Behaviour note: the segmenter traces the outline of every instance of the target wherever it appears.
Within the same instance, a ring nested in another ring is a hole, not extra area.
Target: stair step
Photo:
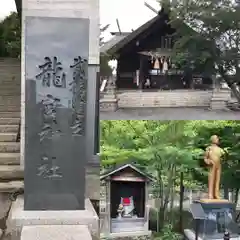
[[[1,117],[1,113],[0,115],[0,125],[18,125],[20,122],[20,118],[14,117]]]
[[[12,153],[20,152],[20,143],[18,142],[0,142],[0,152],[5,153],[10,153],[14,152]]]
[[[21,93],[21,89],[19,88],[17,89],[12,89],[7,91],[0,89],[0,96],[15,96],[19,97]]]
[[[0,112],[0,118],[20,118],[21,114],[20,111],[11,112],[7,111],[3,111],[5,112]]]
[[[4,112],[8,111],[8,110],[12,112],[19,111],[20,111],[20,103],[19,106],[6,106],[8,105],[4,106],[0,106],[0,112]]]
[[[1,133],[0,131],[0,142],[15,142],[16,140],[17,134],[15,133]]]
[[[20,165],[20,153],[0,153],[0,166],[3,165]]]
[[[17,180],[23,179],[23,168],[19,165],[15,165],[9,166],[5,165],[1,165],[0,168],[0,179],[5,180],[12,180],[17,179],[15,180],[19,179]]]
[[[5,95],[6,96],[0,95],[0,101],[2,105],[4,102],[15,102],[13,101],[17,102],[21,101],[21,96],[17,95],[19,96]]]
[[[11,181],[7,182],[0,182],[0,192],[3,193],[11,193],[24,188],[24,182],[22,181]]]
[[[17,133],[18,131],[18,129],[19,125],[0,125],[0,133]]]

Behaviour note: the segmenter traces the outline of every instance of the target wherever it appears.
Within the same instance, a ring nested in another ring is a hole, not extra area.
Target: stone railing
[[[116,88],[115,81],[114,77],[111,77],[106,80],[107,81],[103,80],[100,90],[100,92],[105,90],[105,91],[100,100],[100,111],[116,111],[118,108],[118,101],[116,92]]]

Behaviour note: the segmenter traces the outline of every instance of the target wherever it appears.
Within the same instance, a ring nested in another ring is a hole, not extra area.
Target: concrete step
[[[21,89],[19,88],[13,89],[7,90],[9,91],[3,90],[0,88],[0,96],[18,96],[19,97],[21,93]]]
[[[1,113],[0,115],[0,125],[18,125],[20,122],[20,118],[12,117],[13,118],[9,117],[1,117]]]
[[[15,153],[20,152],[20,143],[18,142],[0,142],[0,152],[3,153]]]
[[[6,102],[20,102],[21,98],[21,96],[20,95],[16,96],[12,95],[13,96],[0,96],[0,104],[2,104]]]
[[[13,112],[20,111],[20,104],[17,106],[10,106],[6,105],[4,106],[0,106],[0,112],[5,112],[9,111]]]
[[[0,118],[19,118],[19,120],[21,115],[20,111],[12,112],[7,111],[5,112],[0,112]]]
[[[22,169],[20,165],[15,165],[9,166],[5,165],[1,165],[0,168],[0,179],[5,180],[18,180],[23,179],[23,167]]]
[[[19,125],[0,125],[0,133],[15,133],[15,135],[18,131]]]
[[[20,153],[0,153],[0,166],[3,165],[20,165]]]
[[[15,142],[16,140],[17,134],[15,133],[1,133],[0,131],[0,142]]]
[[[20,101],[21,100],[21,96],[19,95],[0,95],[0,103],[2,103],[2,101]]]
[[[7,182],[0,182],[0,192],[3,193],[11,193],[24,188],[24,182],[22,181],[11,181]]]
[[[7,85],[1,85],[1,90],[0,91],[3,92],[8,92],[6,91],[12,92],[10,91],[16,92],[14,91],[18,92],[21,92],[21,86],[17,86]]]

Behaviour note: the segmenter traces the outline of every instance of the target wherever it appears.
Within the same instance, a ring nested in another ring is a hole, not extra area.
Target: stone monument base
[[[200,199],[199,202],[206,203],[230,203],[230,201],[226,199],[209,199],[205,198],[207,199]]]
[[[57,239],[58,240],[69,240],[70,236],[72,240],[77,240],[81,239],[88,240],[92,239],[91,235],[87,226],[75,225],[39,225],[37,226],[24,226],[22,230],[21,236],[21,240],[36,240],[34,239],[41,240],[47,240],[45,239],[53,240]]]
[[[228,110],[227,105],[227,101],[229,100],[229,96],[227,95],[229,95],[228,91],[220,90],[214,90],[213,93],[212,98],[210,104],[210,109],[213,110]]]
[[[104,99],[100,99],[100,111],[105,112],[113,112],[117,111],[118,107],[118,100],[116,99],[106,99],[102,98]]]
[[[7,226],[8,224],[8,230],[12,237],[12,240],[29,239],[30,235],[32,237],[31,240],[34,240],[33,236],[33,232],[36,231],[36,238],[38,238],[37,234],[43,230],[41,236],[46,238],[48,232],[49,236],[47,238],[51,237],[53,233],[55,239],[61,239],[61,237],[55,237],[58,234],[53,232],[62,231],[61,229],[68,229],[68,232],[77,226],[76,231],[72,231],[73,236],[71,236],[73,240],[79,236],[79,229],[85,229],[83,232],[85,233],[84,240],[93,239],[86,237],[91,236],[95,239],[99,239],[99,219],[89,199],[85,199],[85,210],[61,211],[24,211],[24,200],[22,196],[19,196],[12,206],[9,216]],[[67,239],[65,234],[62,238],[63,239]],[[86,230],[88,229],[89,234],[87,235]]]
[[[127,238],[127,239],[134,238],[138,237],[138,238],[146,240],[144,239],[150,239],[152,232],[150,231],[133,231],[131,232],[125,232],[111,233],[106,236],[103,232],[103,234],[101,234],[101,239],[106,239],[107,236],[107,239],[123,239],[123,240]]]

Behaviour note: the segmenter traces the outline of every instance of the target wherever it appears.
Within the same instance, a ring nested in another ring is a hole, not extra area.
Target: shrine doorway
[[[118,215],[117,208],[118,210],[119,205],[121,202],[121,198],[126,199],[126,201],[128,201],[127,199],[131,197],[133,198],[134,210],[133,215],[137,216],[139,218],[143,218],[145,213],[145,182],[136,182],[116,181],[112,181],[111,184],[111,218],[116,218]]]

